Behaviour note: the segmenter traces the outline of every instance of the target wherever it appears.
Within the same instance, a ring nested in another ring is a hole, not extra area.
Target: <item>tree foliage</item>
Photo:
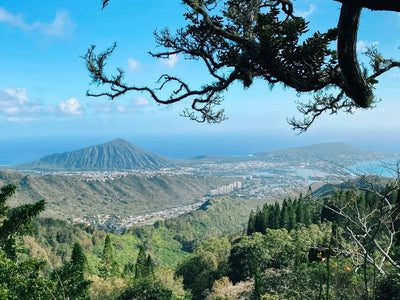
[[[172,296],[172,291],[165,287],[160,283],[156,281],[152,280],[148,278],[141,278],[135,282],[133,286],[126,289],[118,299],[121,300],[129,300],[133,299],[150,300],[170,300]]]
[[[113,249],[110,237],[107,233],[105,240],[102,257],[102,266],[100,272],[103,278],[108,279],[109,279],[114,276],[115,276],[119,273],[119,269],[118,264],[114,259],[113,254]]]
[[[314,100],[299,104],[298,109],[304,116],[304,120],[290,119],[289,123],[296,129],[304,132],[322,112],[336,113],[341,110],[351,114],[355,108],[370,108],[374,101],[373,87],[377,82],[376,78],[391,69],[400,66],[400,61],[383,57],[375,47],[367,51],[370,61],[370,68],[359,67],[356,51],[357,33],[362,9],[394,11],[400,11],[400,5],[396,1],[382,0],[357,1],[335,0],[342,3],[337,28],[332,28],[324,32],[317,31],[310,35],[307,20],[294,14],[293,0],[226,0],[222,3],[217,0],[183,0],[186,10],[184,16],[188,24],[173,34],[166,28],[155,34],[157,45],[163,47],[165,51],[150,54],[157,58],[168,58],[172,55],[182,54],[188,60],[199,60],[203,62],[212,78],[209,83],[204,83],[200,88],[192,87],[185,81],[175,76],[165,74],[160,77],[158,88],[153,88],[127,84],[124,79],[124,71],[119,68],[116,75],[107,75],[104,68],[108,58],[115,50],[116,44],[99,54],[95,54],[95,46],[89,48],[84,58],[94,84],[107,86],[105,91],[93,92],[87,91],[89,96],[99,97],[103,96],[113,99],[132,91],[148,93],[157,103],[170,104],[185,100],[191,101],[191,107],[183,112],[183,115],[199,122],[217,123],[225,120],[224,110],[219,108],[224,93],[236,80],[249,88],[257,77],[267,81],[270,86],[280,83],[295,90],[299,93],[314,93]],[[171,88],[170,96],[162,99],[160,91]],[[110,1],[103,0],[103,9]],[[332,47],[337,40],[337,48]]]
[[[17,186],[11,185],[7,185],[0,188],[0,299],[89,299],[88,292],[88,288],[91,282],[84,278],[84,274],[86,262],[85,256],[79,243],[75,243],[72,252],[71,260],[52,272],[49,276],[44,276],[44,270],[46,266],[46,262],[37,259],[27,258],[18,255],[16,239],[32,233],[32,221],[43,210],[46,202],[42,200],[34,204],[27,204],[11,209],[6,204],[8,198],[14,194]]]
[[[363,175],[344,184],[341,188],[322,198],[308,196],[294,200],[284,199],[281,205],[264,205],[263,209],[250,213],[247,232],[248,236],[237,241],[233,246],[230,258],[233,282],[256,276],[256,267],[267,270],[271,267],[265,266],[267,247],[261,251],[256,247],[263,243],[261,233],[267,236],[269,232],[282,228],[290,230],[291,243],[294,251],[283,256],[292,258],[290,268],[274,267],[280,271],[267,271],[263,273],[263,283],[282,297],[309,298],[325,296],[331,298],[352,299],[361,296],[368,299],[374,295],[378,299],[389,299],[398,294],[398,285],[394,283],[398,278],[400,262],[398,258],[400,234],[400,205],[399,176],[388,181],[385,185],[376,180],[376,177]],[[298,296],[300,289],[291,289],[283,294],[279,292],[285,280],[294,285],[311,285],[320,280],[320,294]],[[297,277],[302,276],[296,266],[303,265],[313,276],[308,276],[308,284]],[[346,291],[337,288],[341,283],[348,280],[356,280],[357,288],[350,289],[349,286],[345,286]],[[255,259],[254,267],[250,264],[253,251]],[[337,266],[340,262],[343,266],[343,272]],[[325,235],[316,230],[324,228]],[[259,238],[257,243],[250,242]],[[281,240],[275,244],[283,244]],[[256,260],[262,256],[261,262]],[[293,217],[290,211],[294,212]]]
[[[219,279],[228,274],[228,268],[227,263],[231,246],[228,240],[225,238],[219,239],[213,238],[202,243],[198,249],[193,254],[182,261],[178,266],[176,270],[176,274],[183,277],[183,283],[185,288],[191,291],[194,299],[203,299],[212,287],[214,281]]]
[[[52,299],[54,295],[54,282],[45,277],[42,276],[42,272],[45,266],[46,262],[32,259],[25,260],[19,263],[14,262],[8,258],[3,251],[0,251],[0,299]]]
[[[154,267],[155,269],[154,263],[150,255],[150,253],[146,258],[146,255],[145,250],[143,245],[141,245],[140,248],[138,256],[136,261],[135,268],[135,280],[143,278],[154,279]]]
[[[72,264],[77,267],[77,269],[81,270],[83,272],[85,269],[87,264],[87,260],[85,254],[83,253],[81,245],[80,246],[79,242],[75,242],[72,250],[71,259],[71,264]]]
[[[271,204],[265,204],[262,209],[263,210],[258,209],[255,214],[253,211],[250,213],[247,230],[247,235],[250,235],[255,232],[259,232],[265,234],[267,229],[279,229],[284,228],[290,231],[296,228],[301,224],[307,226],[314,222],[314,223],[322,220],[323,216],[320,217],[318,209],[310,200],[308,195],[306,199],[301,196],[297,199],[284,199],[281,205],[277,203]]]
[[[10,184],[0,188],[0,299],[43,299],[52,297],[53,288],[53,282],[41,275],[46,262],[33,259],[26,259],[18,262],[18,256],[16,239],[24,235],[32,233],[32,221],[40,212],[44,210],[45,202],[46,201],[42,200],[34,204],[27,204],[11,209],[6,204],[7,200],[15,193],[16,185]]]
[[[75,243],[73,248],[71,257],[70,261],[65,263],[58,269],[53,271],[52,275],[52,279],[56,284],[56,288],[55,290],[59,291],[60,296],[63,299],[81,299],[79,300],[89,299],[89,291],[88,291],[91,281],[85,279],[85,275],[84,274],[86,262],[86,258],[79,243]]]
[[[27,204],[11,209],[6,205],[7,200],[15,193],[16,185],[10,184],[0,188],[0,246],[5,252],[8,257],[13,260],[17,259],[16,239],[24,235],[32,234],[32,220],[41,212],[45,209],[45,201],[41,200],[33,204]]]

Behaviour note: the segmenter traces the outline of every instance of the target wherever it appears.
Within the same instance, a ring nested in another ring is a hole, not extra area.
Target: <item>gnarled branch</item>
[[[262,78],[272,85],[278,83],[294,89],[300,93],[316,93],[312,102],[298,104],[299,111],[305,116],[303,122],[291,118],[288,123],[301,132],[307,130],[317,117],[326,111],[332,114],[341,111],[351,113],[357,108],[370,108],[374,102],[373,85],[377,82],[376,78],[394,67],[400,67],[400,62],[390,59],[384,59],[377,51],[368,53],[373,62],[373,75],[367,76],[367,70],[361,70],[356,53],[357,32],[362,8],[397,11],[400,5],[398,1],[376,0],[335,0],[342,3],[338,28],[331,29],[324,33],[317,32],[304,39],[304,35],[308,30],[308,24],[303,18],[294,16],[293,0],[226,0],[223,4],[216,0],[182,0],[188,9],[185,17],[189,23],[185,28],[180,29],[172,36],[167,28],[156,34],[157,45],[164,47],[165,51],[150,54],[154,57],[162,59],[174,55],[183,54],[186,59],[201,59],[213,79],[199,88],[193,88],[176,76],[168,75],[161,77],[156,88],[142,87],[125,83],[123,69],[117,69],[117,75],[107,76],[104,69],[105,61],[115,48],[114,46],[97,55],[94,52],[94,47],[90,48],[84,57],[93,82],[99,86],[107,86],[109,90],[102,92],[87,92],[89,96],[99,97],[104,96],[114,99],[130,91],[147,92],[157,103],[170,104],[185,100],[191,101],[190,109],[186,109],[182,115],[198,121],[216,123],[225,119],[222,109],[215,109],[222,102],[222,95],[234,81],[240,81],[245,88],[251,86],[255,78]],[[339,91],[335,97],[326,91],[335,86]],[[166,88],[172,88],[170,95],[161,97]],[[338,40],[337,50],[331,48],[331,42]],[[108,4],[109,0],[102,0],[103,8]],[[222,7],[222,15],[215,11]]]

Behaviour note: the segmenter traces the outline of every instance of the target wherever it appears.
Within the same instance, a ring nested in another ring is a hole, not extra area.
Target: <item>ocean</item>
[[[200,155],[210,155],[223,156],[244,157],[260,151],[269,150],[279,150],[289,147],[298,146],[294,143],[290,143],[287,139],[277,137],[263,138],[259,136],[245,135],[172,135],[168,136],[145,136],[125,137],[121,136],[109,137],[53,137],[0,139],[0,165],[12,165],[30,162],[41,158],[46,155],[76,150],[110,141],[117,138],[123,138],[138,147],[151,152],[174,158],[188,158]]]
[[[188,158],[200,155],[211,155],[222,156],[245,157],[260,151],[271,151],[280,150],[292,147],[300,147],[324,142],[338,142],[341,140],[333,140],[304,136],[298,136],[262,135],[253,133],[249,134],[234,134],[236,133],[224,134],[219,134],[210,135],[198,134],[145,135],[125,136],[98,136],[76,137],[60,137],[0,138],[0,165],[12,165],[30,162],[41,158],[46,155],[65,152],[80,149],[98,144],[104,143],[117,138],[123,138],[138,147],[151,152],[174,158]],[[386,152],[387,153],[399,153],[400,145],[392,142],[388,143],[381,142],[377,145],[375,140],[370,142],[353,140],[349,144],[366,150]]]
[[[392,159],[377,160],[361,162],[351,166],[348,169],[352,172],[357,175],[368,174],[373,174],[381,176],[394,178],[399,177],[400,173],[400,158],[396,158]]]

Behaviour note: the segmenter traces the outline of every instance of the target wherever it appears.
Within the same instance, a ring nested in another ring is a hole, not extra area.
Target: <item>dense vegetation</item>
[[[329,196],[312,202],[311,195],[292,200],[286,198],[282,204],[267,205],[250,214],[246,237],[242,238],[233,246],[230,259],[234,261],[239,259],[240,263],[231,267],[234,281],[242,280],[247,277],[255,277],[255,294],[266,294],[270,297],[308,299],[396,299],[400,294],[399,286],[397,282],[400,270],[397,257],[400,249],[400,237],[398,233],[400,226],[400,194],[396,185],[389,184],[380,189],[362,189],[357,192],[351,189],[335,191]],[[365,186],[367,182],[363,181],[360,186]],[[247,261],[242,261],[247,254]]]
[[[241,297],[245,299],[396,299],[400,292],[398,257],[400,250],[400,239],[397,233],[400,227],[399,214],[400,194],[396,185],[389,184],[377,190],[359,189],[339,189],[324,198],[314,199],[310,192],[295,199],[285,199],[280,203],[266,203],[261,209],[256,207],[262,204],[262,199],[248,199],[212,198],[198,210],[174,219],[157,221],[153,226],[144,226],[131,229],[121,234],[108,233],[96,230],[90,226],[68,224],[64,221],[49,219],[37,219],[31,224],[32,219],[44,208],[44,201],[26,205],[7,211],[6,200],[15,192],[15,186],[4,186],[1,191],[2,214],[0,232],[3,237],[0,252],[0,299],[100,299],[237,299]],[[7,229],[11,219],[22,213],[20,225]]]

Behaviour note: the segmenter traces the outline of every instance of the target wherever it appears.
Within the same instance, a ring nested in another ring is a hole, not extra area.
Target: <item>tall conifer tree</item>
[[[254,233],[255,231],[255,217],[254,212],[255,211],[251,210],[248,223],[247,231],[247,235],[250,235]]]
[[[73,247],[72,253],[71,256],[71,264],[73,264],[78,269],[82,271],[82,273],[85,269],[87,262],[86,256],[84,254],[81,246],[79,242],[76,242]]]
[[[113,253],[111,241],[109,235],[106,235],[102,258],[103,264],[101,271],[102,276],[106,279],[108,279],[118,274],[118,266],[116,262],[114,261],[113,257]]]
[[[86,300],[90,299],[88,290],[90,285],[92,282],[85,279],[84,273],[86,262],[86,258],[79,243],[77,241],[73,247],[72,253],[70,261],[63,264],[63,266],[53,272],[52,278],[56,284],[56,289],[59,293],[62,299],[73,299]]]
[[[141,278],[145,276],[146,272],[146,264],[147,260],[145,250],[143,245],[141,245],[140,248],[136,263],[135,268],[135,279]]]

